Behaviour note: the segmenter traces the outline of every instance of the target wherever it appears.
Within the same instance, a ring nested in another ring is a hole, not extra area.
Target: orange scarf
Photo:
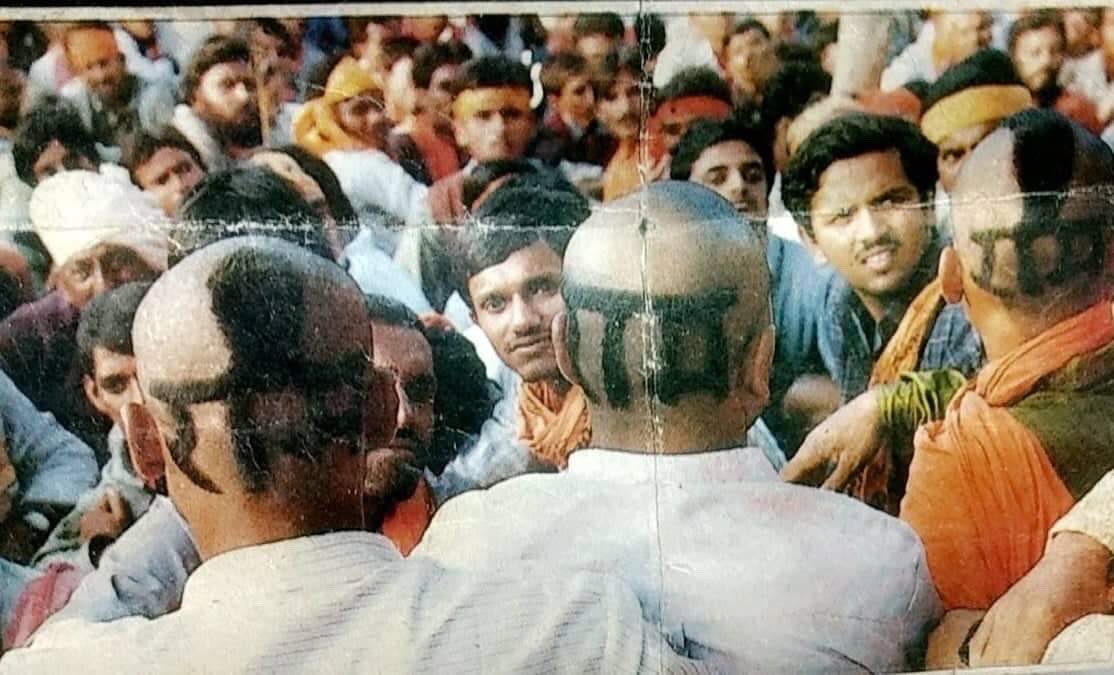
[[[520,389],[518,412],[518,436],[539,460],[562,469],[566,468],[570,452],[587,445],[591,437],[590,419],[583,390],[575,385],[563,396],[552,385],[545,381],[524,384]]]
[[[410,498],[396,505],[394,509],[383,521],[380,532],[394,543],[403,556],[408,556],[421,540],[436,510],[436,505],[432,491],[424,478],[419,481],[414,493]]]
[[[1011,414],[1009,408],[1028,396],[1040,383],[1081,355],[1096,351],[1114,341],[1114,315],[1107,301],[1058,325],[988,365],[979,374],[977,379],[951,401],[944,420],[923,426],[917,433],[906,494],[901,504],[901,518],[909,523],[924,542],[930,572],[946,608],[986,609],[1035,565],[1042,555],[1047,534],[1054,523],[1070,509],[1075,501],[1056,471],[1038,437]]]

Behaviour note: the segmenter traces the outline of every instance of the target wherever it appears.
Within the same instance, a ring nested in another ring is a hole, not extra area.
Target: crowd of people
[[[733,14],[385,16],[169,21],[0,22],[0,673],[81,672],[863,672],[1114,661],[1114,8],[1015,11]]]

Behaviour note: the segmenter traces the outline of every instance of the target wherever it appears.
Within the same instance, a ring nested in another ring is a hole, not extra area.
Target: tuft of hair
[[[522,88],[532,92],[533,86],[529,71],[526,66],[500,54],[493,56],[483,56],[471,59],[463,65],[455,86],[455,93],[473,89],[511,87]]]
[[[1016,179],[1023,194],[1034,197],[1065,194],[1074,175],[1077,155],[1076,133],[1071,122],[1060,114],[1048,109],[1034,108],[1021,111],[1003,120],[1001,126],[1013,132],[1013,167]],[[1107,147],[1105,154],[1110,152]]]
[[[33,168],[42,153],[56,139],[71,152],[88,158],[94,165],[100,162],[94,136],[85,128],[77,111],[69,102],[54,96],[48,96],[39,101],[24,117],[16,129],[12,152],[17,174],[22,181],[33,188],[36,184]]]
[[[416,313],[403,303],[393,298],[377,294],[365,294],[370,320],[390,326],[418,331],[424,334],[425,330]]]
[[[923,97],[923,107],[926,111],[943,99],[962,90],[986,85],[1023,85],[1011,60],[1004,52],[991,48],[980,50],[948,69],[933,83],[929,85],[927,92]]]
[[[135,174],[136,170],[148,161],[160,150],[166,148],[178,149],[190,155],[197,163],[199,167],[205,167],[204,163],[196,147],[185,138],[176,128],[168,126],[153,133],[140,130],[124,138],[121,144],[121,163],[128,170],[133,182],[138,184]]]
[[[915,125],[901,118],[863,113],[848,113],[826,123],[810,134],[791,159],[783,177],[782,192],[785,205],[811,237],[812,233],[810,214],[811,202],[824,171],[835,162],[871,153],[895,150],[899,153],[903,169],[907,177],[916,188],[924,202],[931,201],[938,178],[937,149]]]
[[[574,38],[578,39],[584,37],[595,35],[601,35],[610,39],[619,40],[623,38],[626,29],[621,17],[614,13],[602,13],[598,14],[582,14],[578,16],[573,25],[572,31]]]
[[[706,96],[718,99],[730,105],[733,103],[730,87],[719,73],[707,66],[692,66],[680,70],[657,92],[654,104],[655,110],[666,102],[685,97]]]
[[[82,374],[92,376],[94,371],[94,350],[98,347],[113,353],[128,356],[133,356],[132,327],[137,309],[153,283],[147,282],[130,282],[98,295],[83,309],[77,331],[77,341],[79,366]]]
[[[193,103],[196,90],[205,74],[215,66],[226,63],[251,63],[251,52],[247,42],[240,39],[216,35],[210,37],[198,48],[183,75],[180,87],[180,100],[188,105]]]
[[[1062,43],[1066,41],[1066,32],[1062,16],[1057,10],[1049,9],[1043,9],[1025,14],[1017,19],[1011,26],[1007,41],[1008,53],[1013,54],[1018,39],[1024,34],[1030,32],[1047,28],[1052,28],[1059,34]]]
[[[292,243],[327,259],[331,259],[330,249],[323,235],[320,217],[292,186],[270,170],[260,167],[241,167],[209,174],[198,184],[181,208],[180,222],[171,230],[169,263],[171,267],[196,250],[221,240],[244,235],[270,236]]]
[[[535,173],[540,169],[532,162],[526,159],[518,159],[508,159],[492,160],[478,163],[475,168],[464,180],[462,188],[462,202],[471,209],[475,202],[483,192],[491,183],[504,177]]]
[[[761,159],[768,187],[773,184],[774,177],[772,131],[767,127],[758,111],[753,108],[739,108],[727,119],[722,121],[707,119],[696,120],[682,137],[673,151],[670,169],[670,177],[675,180],[687,180],[691,177],[692,166],[706,149],[714,145],[730,141],[741,141],[750,146]]]
[[[284,154],[293,159],[299,166],[318,186],[324,195],[329,212],[339,228],[351,230],[359,228],[359,219],[337,176],[327,163],[300,146],[291,144],[282,146],[257,149],[253,154],[264,152],[276,152]]]
[[[769,125],[774,126],[783,118],[793,119],[812,104],[828,96],[833,79],[817,62],[810,60],[785,62],[775,73],[767,84],[762,101],[763,116]]]
[[[444,66],[452,66],[462,65],[472,58],[471,48],[461,42],[454,41],[422,45],[414,53],[413,77],[416,88],[426,89],[430,86],[432,77],[436,70]]]
[[[559,95],[564,85],[573,77],[589,75],[590,71],[587,61],[579,54],[568,52],[560,52],[553,55],[544,62],[541,71],[541,81],[545,94],[551,96]]]

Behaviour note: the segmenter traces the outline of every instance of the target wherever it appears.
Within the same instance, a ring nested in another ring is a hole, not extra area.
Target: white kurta
[[[940,611],[919,540],[905,524],[842,495],[781,483],[761,451],[753,448],[679,456],[659,456],[596,450],[575,451],[564,474],[520,476],[483,491],[459,495],[442,506],[413,556],[426,556],[457,568],[530,570],[530,561],[617,574],[639,594],[646,615],[675,645],[684,642],[693,653],[715,653],[729,658],[732,672],[889,672],[909,669],[906,651],[915,649]]]
[[[10,652],[0,660],[0,673],[99,672],[308,673],[589,673],[631,673],[646,671],[692,672],[694,664],[675,655],[643,621],[635,595],[617,581],[594,575],[513,579],[450,572],[432,562],[404,560],[387,538],[369,533],[347,532],[299,538],[231,551],[205,562],[188,580],[180,610],[156,619],[133,618],[100,624],[71,621],[53,623],[38,634],[31,647]]]

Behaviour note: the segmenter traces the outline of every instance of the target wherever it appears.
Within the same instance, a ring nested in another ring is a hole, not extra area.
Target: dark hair
[[[12,149],[14,163],[19,178],[29,186],[35,186],[34,165],[51,142],[57,140],[70,151],[87,158],[95,165],[100,161],[94,137],[84,126],[76,109],[68,102],[53,96],[45,98],[28,112],[15,131],[15,138]]]
[[[439,68],[450,65],[457,66],[467,62],[472,56],[470,48],[462,42],[453,41],[423,45],[414,52],[413,79],[416,87],[420,89],[426,89],[430,86],[433,75]]]
[[[0,269],[0,319],[5,318],[13,312],[25,302],[30,301],[31,289],[25,287],[22,282],[5,269]]]
[[[692,166],[706,149],[717,144],[730,141],[741,141],[750,146],[762,161],[767,186],[772,186],[774,178],[772,135],[758,113],[752,109],[737,109],[730,118],[721,121],[708,119],[695,120],[679,141],[672,154],[670,173],[672,180],[687,180],[691,177]]]
[[[250,48],[246,42],[240,39],[215,35],[208,38],[197,50],[183,75],[180,87],[180,100],[187,104],[192,104],[196,90],[205,74],[213,67],[223,63],[238,62],[250,64],[252,60]]]
[[[902,85],[903,88],[911,93],[919,99],[921,103],[921,109],[926,111],[926,99],[930,92],[931,84],[923,79],[915,79],[907,82]]]
[[[714,70],[706,66],[692,66],[680,70],[669,80],[667,84],[657,91],[654,103],[655,110],[665,102],[685,97],[700,96],[707,96],[721,100],[730,105],[733,101],[730,88],[724,79]]]
[[[208,174],[193,190],[180,209],[181,223],[172,229],[169,262],[172,266],[194,251],[221,240],[242,235],[258,235],[275,237],[302,247],[331,261],[332,255],[322,232],[320,217],[292,186],[268,169],[253,166],[235,168]]]
[[[540,242],[548,245],[562,257],[574,230],[592,214],[587,201],[583,196],[562,190],[532,188],[528,184],[517,187],[504,187],[496,191],[473,215],[475,221],[461,235],[463,266],[465,280],[463,298],[471,306],[471,298],[467,290],[467,281],[484,270],[503,262],[514,253]]]
[[[299,36],[292,35],[283,23],[276,19],[268,18],[254,20],[255,27],[266,35],[275,38],[281,43],[281,47],[277,51],[278,55],[287,58],[293,59],[297,57],[300,46],[300,40]]]
[[[131,282],[117,287],[97,296],[83,309],[77,331],[78,363],[82,374],[92,376],[94,372],[94,349],[98,347],[117,354],[129,356],[133,355],[132,336],[132,327],[137,308],[151,286],[152,282]]]
[[[532,92],[533,86],[529,71],[526,66],[502,55],[475,57],[464,64],[457,79],[454,93],[459,93],[469,89],[507,87],[515,87],[524,88]]]
[[[831,88],[832,78],[816,61],[789,61],[782,64],[767,84],[762,101],[762,112],[767,124],[773,127],[783,118],[795,118],[811,104],[827,96]]]
[[[298,145],[286,145],[277,147],[265,147],[255,150],[252,155],[272,151],[290,156],[308,176],[313,179],[323,193],[330,213],[339,228],[359,228],[359,221],[356,212],[340,183],[335,173],[328,164]]]
[[[592,35],[601,35],[613,39],[623,39],[625,28],[622,18],[616,13],[602,13],[600,14],[582,14],[577,17],[573,25],[572,32],[575,39]]]
[[[1062,41],[1066,43],[1066,32],[1062,16],[1058,11],[1050,9],[1044,9],[1025,14],[1017,19],[1011,26],[1008,36],[1007,44],[1008,52],[1012,55],[1017,42],[1022,34],[1047,28],[1053,28],[1059,35]]]
[[[421,42],[412,36],[391,36],[383,41],[381,48],[384,59],[384,67],[389,71],[396,63],[404,58],[413,57],[418,48],[421,46]]]
[[[150,133],[143,131],[136,132],[124,138],[121,144],[121,164],[129,170],[132,181],[138,185],[136,177],[136,170],[148,161],[160,150],[166,148],[172,148],[180,150],[188,154],[197,162],[198,166],[204,169],[205,165],[196,147],[191,143],[174,127],[166,127],[155,133]]]
[[[437,393],[434,403],[434,419],[433,436],[428,457],[427,468],[436,475],[440,474],[448,463],[478,435],[484,423],[490,418],[495,403],[487,380],[485,367],[473,344],[459,332],[434,328],[422,331],[432,349],[435,377],[437,381]]]
[[[492,160],[478,163],[474,169],[464,180],[462,188],[462,201],[464,205],[470,208],[488,186],[493,182],[505,176],[538,172],[538,166],[526,159],[519,159],[506,159]]]
[[[822,174],[833,163],[870,153],[895,150],[899,153],[903,170],[924,201],[930,201],[938,178],[937,149],[920,131],[916,126],[901,118],[856,112],[843,115],[824,124],[811,134],[792,157],[783,176],[782,191],[784,204],[811,237],[812,231],[810,212],[812,199],[818,187]]]
[[[664,23],[658,14],[640,13],[636,19],[634,25],[637,48],[646,50],[647,56],[651,58],[657,55],[664,49],[666,42],[666,29]]]
[[[642,81],[644,75],[643,66],[644,61],[642,51],[638,45],[627,45],[608,55],[602,67],[594,70],[592,76],[592,87],[597,100],[608,97],[620,74],[628,74],[637,81]]]
[[[943,99],[955,93],[970,88],[987,85],[1023,85],[1011,60],[1006,54],[996,49],[989,48],[980,50],[946,70],[929,88],[922,107],[926,111]]]
[[[755,18],[749,17],[735,24],[727,38],[729,42],[731,37],[743,34],[751,31],[755,31],[759,33],[768,40],[771,40],[772,38],[767,27]]]
[[[415,312],[402,302],[391,297],[377,294],[365,294],[369,317],[371,321],[395,327],[424,332],[424,328]]]
[[[560,52],[550,56],[542,65],[541,80],[544,92],[548,95],[559,95],[564,85],[573,77],[591,74],[588,63],[580,54],[565,52]]]

